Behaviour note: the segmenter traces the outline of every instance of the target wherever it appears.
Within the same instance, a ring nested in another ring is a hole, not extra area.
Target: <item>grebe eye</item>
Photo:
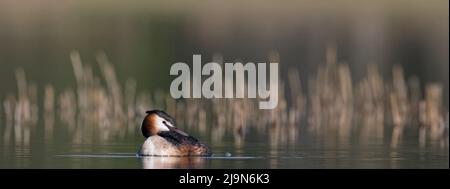
[[[166,121],[163,121],[163,124],[167,124]]]

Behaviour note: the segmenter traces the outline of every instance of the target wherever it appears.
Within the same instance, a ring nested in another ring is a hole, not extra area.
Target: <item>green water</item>
[[[302,139],[295,145],[273,148],[263,142],[249,142],[240,147],[236,147],[232,142],[225,142],[220,144],[210,145],[214,153],[214,157],[208,158],[194,157],[190,158],[184,157],[137,157],[135,153],[143,140],[121,142],[113,141],[106,144],[46,144],[42,142],[32,142],[29,147],[18,147],[5,145],[1,145],[0,168],[99,168],[103,169],[116,168],[148,169],[157,168],[231,168],[235,169],[256,168],[294,168],[298,169],[311,168],[400,168],[449,168],[448,148],[440,148],[430,144],[426,147],[420,147],[415,141],[405,141],[396,149],[379,142],[374,142],[366,144],[351,144],[347,142],[336,142],[327,144],[323,141],[312,139]]]

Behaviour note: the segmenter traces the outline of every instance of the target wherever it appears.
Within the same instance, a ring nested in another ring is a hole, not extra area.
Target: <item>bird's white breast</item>
[[[151,136],[146,139],[138,153],[139,155],[146,156],[178,156],[180,155],[178,150],[177,147],[172,144],[166,140],[162,137],[158,136]]]

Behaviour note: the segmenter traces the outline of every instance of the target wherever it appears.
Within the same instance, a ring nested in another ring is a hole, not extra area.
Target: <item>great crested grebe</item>
[[[147,115],[144,119],[142,124],[141,129],[143,136],[147,138],[139,150],[138,154],[142,156],[211,156],[212,154],[210,150],[206,145],[201,143],[195,138],[175,127],[175,122],[173,118],[163,111],[159,110],[153,110],[147,111]]]

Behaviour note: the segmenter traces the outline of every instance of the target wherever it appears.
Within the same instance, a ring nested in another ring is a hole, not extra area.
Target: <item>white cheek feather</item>
[[[156,122],[157,127],[158,131],[169,131],[169,130],[165,124],[162,122],[165,121],[163,118],[157,117]]]

